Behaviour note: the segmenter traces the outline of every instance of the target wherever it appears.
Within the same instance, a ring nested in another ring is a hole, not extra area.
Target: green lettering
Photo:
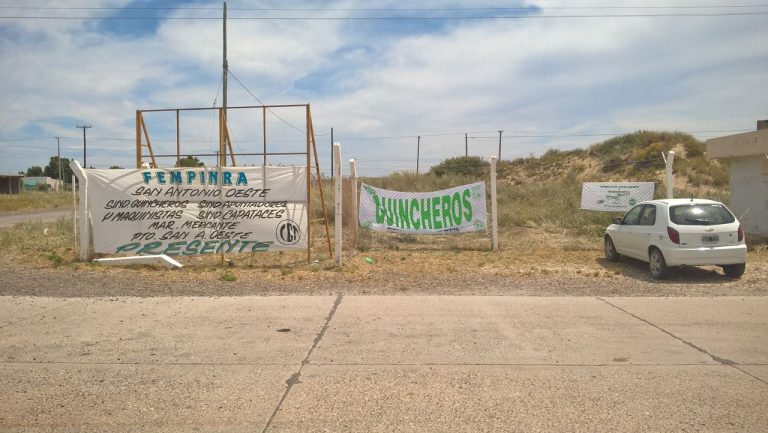
[[[451,216],[451,197],[448,195],[444,195],[440,197],[441,201],[441,209],[442,221],[443,227],[448,228],[454,225]]]
[[[115,252],[116,253],[120,253],[132,251],[138,248],[141,244],[139,243],[131,243],[123,245],[122,245],[117,248]]]
[[[187,171],[186,174],[187,180],[187,184],[192,184],[192,183],[196,176],[196,173],[193,171]],[[204,176],[200,176],[204,183]]]
[[[394,224],[394,220],[393,218],[394,214],[392,210],[392,199],[387,197],[383,198],[386,202],[386,225],[390,226]]]
[[[375,218],[377,224],[384,224],[385,215],[386,211],[378,196],[374,193],[371,195],[375,205],[376,213]]]
[[[181,246],[185,245],[187,241],[177,241],[179,242],[175,242],[169,243],[165,249],[162,254],[171,255],[177,255],[181,254]]]
[[[219,253],[223,251],[225,247],[228,247],[226,251],[226,253],[231,253],[232,251],[235,247],[241,241],[237,240],[223,240],[216,250],[216,253]]]
[[[432,218],[432,223],[435,229],[442,229],[442,224],[440,220],[440,199],[439,195],[431,198]]]
[[[462,194],[462,201],[464,208],[464,218],[467,222],[472,221],[473,215],[472,205],[469,199],[471,197],[471,193],[470,189],[465,189]]]
[[[411,223],[409,214],[408,209],[408,202],[402,199],[398,199],[398,210],[400,222],[400,228],[406,228],[411,229]]]
[[[219,242],[218,240],[210,240],[205,242],[203,248],[200,250],[200,254],[203,254],[215,252]]]
[[[432,223],[431,208],[430,199],[428,198],[426,199],[421,199],[421,224],[423,229],[428,229],[426,228],[432,229],[433,227]]]
[[[247,178],[244,172],[238,172],[238,175],[236,184],[237,186],[241,186],[242,185],[247,186],[248,184]]]
[[[458,226],[461,225],[462,219],[462,211],[461,196],[459,192],[455,192],[451,198],[451,214],[453,221],[454,225]]]
[[[190,242],[189,242],[186,247],[184,253],[183,251],[182,255],[194,255],[199,253],[198,248],[202,243],[202,242],[198,240],[194,240]]]
[[[163,242],[159,241],[155,241],[146,244],[140,249],[135,253],[138,254],[158,254],[161,252],[157,251],[153,251],[156,249],[162,246]],[[158,175],[160,174],[159,172]]]
[[[172,171],[170,174],[170,183],[181,184],[182,182],[182,175],[180,171]]]
[[[413,228],[418,230],[420,228],[419,211],[419,203],[418,199],[411,199],[409,211],[410,215],[410,219],[413,225]],[[414,217],[414,208],[416,210],[416,214]]]
[[[267,252],[272,243],[271,241],[267,242],[255,242],[252,248],[252,252]]]
[[[230,186],[232,185],[232,173],[228,171],[224,172],[223,173],[223,185]]]
[[[210,171],[209,173],[209,177],[208,184],[212,185],[216,185],[218,182],[218,172],[214,171]]]

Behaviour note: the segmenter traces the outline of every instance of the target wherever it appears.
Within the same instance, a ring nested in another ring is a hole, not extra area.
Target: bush
[[[485,175],[488,171],[489,163],[485,161],[481,158],[476,156],[468,156],[466,157],[458,157],[445,160],[431,168],[429,173],[438,176],[443,176],[447,174],[454,174],[466,176],[477,177]]]

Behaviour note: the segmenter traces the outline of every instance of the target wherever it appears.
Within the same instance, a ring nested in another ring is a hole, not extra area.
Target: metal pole
[[[222,125],[220,128],[228,128],[227,119],[227,92],[228,71],[227,50],[227,4],[225,0],[223,3],[223,66],[222,86],[223,96],[222,100],[223,108],[221,119]],[[222,166],[226,164],[226,146],[224,142],[226,139],[226,135],[222,132],[222,136],[220,144],[220,149],[221,153],[220,158],[220,165]],[[225,131],[225,129],[220,130]]]
[[[178,168],[180,165],[180,110],[176,109],[176,156],[177,160],[176,165]]]
[[[419,168],[420,150],[420,136],[418,136],[417,139],[417,152],[416,171],[417,176],[419,173]]]
[[[502,140],[502,136],[503,130],[499,130],[499,140],[498,151],[497,156],[498,160],[501,160],[501,152]]]
[[[331,159],[331,173],[330,171],[331,176],[333,176],[334,170],[334,158],[333,154],[334,136],[334,129],[332,126],[331,131]]]
[[[57,141],[57,148],[58,168],[58,179],[59,183],[58,184],[58,188],[60,188],[62,184],[62,175],[61,170],[62,172],[61,165],[60,142],[60,137],[55,137]]]
[[[468,135],[469,134],[465,133],[465,157],[468,157]]]

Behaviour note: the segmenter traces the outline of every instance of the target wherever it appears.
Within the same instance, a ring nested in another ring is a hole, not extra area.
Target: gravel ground
[[[375,264],[367,265],[363,256],[352,257],[341,271],[328,262],[308,265],[297,262],[266,266],[238,264],[225,270],[209,265],[190,265],[178,270],[145,267],[113,268],[76,263],[57,267],[41,264],[32,264],[11,258],[0,263],[0,296],[98,297],[129,296],[148,297],[171,296],[322,295],[341,293],[348,295],[517,295],[542,296],[768,296],[768,265],[765,260],[766,252],[751,253],[747,272],[741,280],[730,280],[716,267],[687,267],[678,269],[668,280],[656,281],[649,277],[646,263],[626,259],[617,264],[609,263],[600,257],[598,251],[581,251],[568,254],[553,254],[550,263],[534,257],[535,264],[520,262],[507,263],[485,262],[480,266],[472,260],[486,255],[467,252],[444,254],[439,261],[441,267],[423,266],[422,254],[432,258],[434,253],[415,253],[393,258],[390,254],[376,255]]]

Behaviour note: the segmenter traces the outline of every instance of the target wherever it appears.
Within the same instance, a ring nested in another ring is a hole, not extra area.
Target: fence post
[[[490,165],[491,163],[490,172],[491,194],[491,210],[492,250],[497,252],[499,248],[498,235],[498,227],[497,204],[497,175],[496,171],[497,161],[497,157],[493,154],[490,158]]]
[[[357,180],[355,159],[350,159],[349,164],[350,164],[351,186],[352,193],[351,200],[353,219],[350,223],[352,240],[351,247],[353,251],[357,249],[358,235],[358,227],[359,223],[358,210]]]
[[[73,235],[72,239],[73,243],[73,251],[77,251],[77,233],[78,235],[77,226],[78,221],[77,192],[77,178],[73,172],[72,177],[72,181],[73,203],[73,224],[72,231]]]
[[[80,219],[80,240],[79,244],[80,260],[83,261],[87,261],[91,259],[90,250],[90,224],[88,216],[88,200],[87,189],[88,185],[87,178],[85,171],[76,160],[70,162],[70,167],[75,175],[77,176],[80,184],[80,189],[79,193],[80,197],[80,205],[79,209]]]
[[[673,196],[673,188],[674,184],[673,169],[673,164],[675,156],[675,151],[669,151],[665,157],[662,152],[666,166],[666,172],[667,194],[667,198],[672,200]]]
[[[335,249],[335,261],[338,266],[342,266],[342,171],[341,162],[340,143],[333,143],[334,177],[334,188],[335,210],[334,221],[335,233],[334,237]]]

